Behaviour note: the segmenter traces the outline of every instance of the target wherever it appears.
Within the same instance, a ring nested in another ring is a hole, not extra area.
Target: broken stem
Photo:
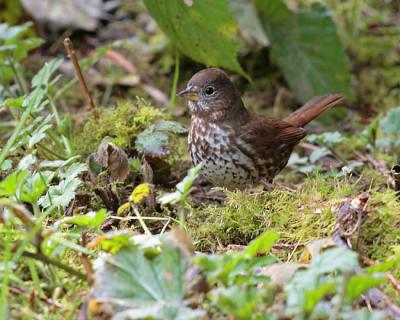
[[[74,67],[75,72],[80,84],[83,91],[86,97],[89,106],[89,110],[92,111],[96,109],[96,106],[89,92],[86,82],[84,78],[80,67],[77,59],[75,53],[71,39],[67,37],[64,41],[64,45],[68,53],[68,57],[70,58],[72,63]]]

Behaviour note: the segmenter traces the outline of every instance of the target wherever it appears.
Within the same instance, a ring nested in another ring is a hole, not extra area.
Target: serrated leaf
[[[50,172],[37,172],[39,173],[29,174],[31,175],[27,178],[20,191],[20,195],[19,196],[22,201],[32,203],[36,203],[42,195],[48,188],[48,178],[53,174]]]
[[[123,316],[131,314],[135,318],[138,313],[133,312],[133,308],[141,315],[145,314],[154,315],[153,313],[149,313],[149,308],[152,307],[158,310],[161,304],[168,305],[168,311],[161,307],[162,312],[160,316],[158,311],[156,319],[186,319],[185,316],[191,309],[186,308],[184,303],[185,285],[185,280],[184,276],[187,266],[185,260],[178,250],[175,249],[166,242],[163,242],[162,251],[155,256],[148,257],[142,249],[133,247],[123,248],[114,255],[107,257],[100,268],[95,274],[95,288],[93,294],[94,300],[112,304],[118,311],[117,315],[123,320]]]
[[[87,165],[83,163],[74,163],[64,170],[60,170],[59,175],[60,178],[65,179],[71,179],[76,177],[83,172],[87,171],[88,169]]]
[[[37,74],[33,77],[32,82],[32,87],[38,87],[42,86],[46,87],[50,84],[50,79],[54,73],[61,65],[63,60],[61,59],[52,59],[44,64],[44,65]]]
[[[348,58],[337,34],[335,25],[328,9],[320,3],[315,3],[307,10],[300,10],[296,12],[291,12],[282,0],[269,1],[257,0],[256,5],[260,14],[263,25],[271,42],[271,55],[280,67],[289,85],[303,103],[312,97],[333,92],[340,93],[350,98],[354,96],[351,83]]]
[[[159,157],[167,155],[170,151],[169,142],[169,138],[167,134],[159,131],[155,131],[154,128],[148,128],[138,135],[136,141],[135,146],[138,152],[148,155],[152,156]]]
[[[76,189],[80,186],[81,182],[78,178],[72,178],[74,179],[62,180],[57,186],[51,186],[48,191],[46,195],[41,197],[38,202],[42,207],[47,208],[53,205],[59,208],[64,209],[67,207],[70,201],[74,199]]]
[[[219,66],[239,73],[246,77],[248,77],[241,67],[236,57],[239,49],[239,44],[237,40],[237,26],[229,5],[228,0],[221,0],[217,1],[211,0],[194,1],[189,7],[183,0],[144,0],[145,4],[151,15],[157,22],[160,27],[170,38],[183,53],[194,60],[210,66]]]
[[[28,148],[31,149],[34,145],[38,143],[46,137],[46,131],[47,131],[52,128],[52,124],[49,124],[53,117],[53,115],[49,114],[32,133],[30,138],[29,139],[28,144]]]

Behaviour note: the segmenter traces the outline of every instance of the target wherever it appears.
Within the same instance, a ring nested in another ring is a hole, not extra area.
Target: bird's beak
[[[198,94],[198,88],[195,86],[188,86],[187,88],[177,94],[177,96],[182,96],[186,97],[190,100],[192,101],[196,101],[199,99]]]

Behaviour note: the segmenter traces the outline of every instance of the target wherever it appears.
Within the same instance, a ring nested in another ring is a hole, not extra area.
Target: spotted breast
[[[239,148],[240,143],[238,143],[235,133],[230,127],[212,123],[201,118],[193,117],[188,138],[189,149],[192,162],[196,165],[202,164],[201,172],[207,180],[218,186],[243,189],[247,185],[255,183],[259,181],[259,173],[254,165],[254,161]]]

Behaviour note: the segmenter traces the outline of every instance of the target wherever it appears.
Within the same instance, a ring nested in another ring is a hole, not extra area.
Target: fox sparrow
[[[201,171],[205,178],[217,186],[221,186],[231,189],[237,188],[241,189],[262,182],[269,183],[286,165],[294,147],[300,140],[306,136],[306,130],[302,128],[324,111],[336,104],[343,98],[339,95],[331,94],[313,98],[299,109],[281,120],[257,115],[245,108],[239,93],[224,71],[216,68],[208,68],[200,71],[193,76],[188,83],[187,88],[177,95],[188,97],[188,106],[192,113],[191,124],[188,140],[191,159],[195,165],[202,163]]]

